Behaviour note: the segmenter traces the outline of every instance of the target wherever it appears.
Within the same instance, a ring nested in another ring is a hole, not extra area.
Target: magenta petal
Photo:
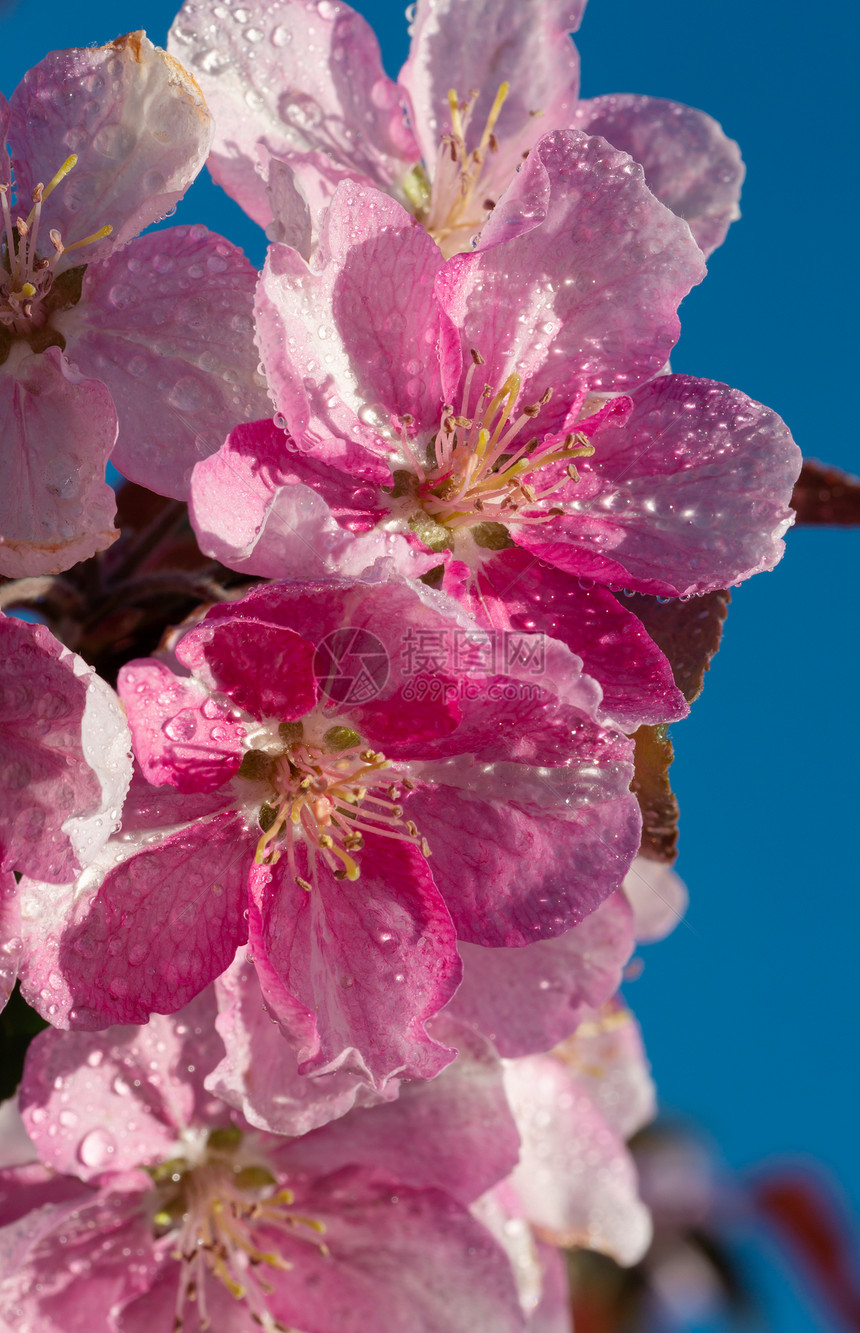
[[[643,592],[669,596],[698,594],[735,584],[778,563],[784,548],[782,537],[795,516],[788,502],[802,462],[800,453],[783,421],[774,412],[723,384],[680,375],[663,375],[633,393],[633,411],[622,426],[608,425],[594,435],[595,454],[583,468],[565,512],[547,532],[523,526],[514,530],[517,542],[557,567]]]
[[[615,892],[580,924],[554,939],[543,940],[519,949],[485,948],[462,942],[459,949],[464,963],[464,980],[446,1011],[474,1025],[492,1040],[502,1057],[518,1057],[546,1051],[574,1032],[587,1010],[603,1004],[619,988],[623,968],[633,949],[632,913],[622,892]]]
[[[403,99],[398,87],[384,75],[377,38],[365,18],[337,0],[321,10],[284,0],[252,12],[248,26],[225,19],[220,6],[211,0],[186,0],[171,29],[168,46],[172,54],[192,71],[202,87],[215,121],[215,136],[209,164],[214,178],[263,227],[272,221],[265,186],[256,170],[261,148],[289,161],[291,155],[318,152],[384,187],[404,174],[420,154],[404,119]]]
[[[155,1014],[144,1027],[115,1027],[101,1033],[60,1033],[51,1028],[36,1037],[28,1050],[20,1096],[23,1120],[43,1163],[60,1172],[89,1180],[114,1172],[131,1171],[166,1160],[175,1153],[182,1129],[206,1120],[203,1076],[223,1054],[223,1046],[212,1025],[216,1013],[212,992],[208,990],[172,1020]]]
[[[97,852],[116,825],[131,776],[128,728],[114,692],[44,627],[0,615],[0,697],[3,706],[0,728],[3,756],[3,780],[0,786],[0,866],[60,883],[72,878]]]
[[[443,1018],[433,1023],[434,1031],[457,1044],[458,1058],[432,1081],[404,1083],[396,1100],[335,1120],[290,1146],[289,1162],[310,1173],[334,1170],[347,1165],[375,1166],[412,1187],[441,1187],[462,1203],[470,1204],[513,1170],[518,1156],[519,1136],[505,1098],[500,1066],[487,1043],[476,1034],[460,1029],[451,1031]]]
[[[416,847],[368,834],[361,856],[361,873],[358,881],[337,880],[319,863],[319,886],[308,893],[293,883],[282,859],[274,876],[265,867],[255,872],[250,924],[252,953],[265,965],[259,973],[264,996],[277,1018],[283,1010],[292,1025],[296,1002],[315,1018],[317,1039],[300,1051],[301,1073],[343,1068],[360,1074],[381,1090],[392,1076],[429,1078],[452,1060],[454,1053],[427,1035],[425,1024],[450,998],[462,975],[453,926],[424,858]]]
[[[569,768],[536,768],[501,763],[486,771],[483,765],[454,764],[432,784],[420,780],[409,798],[409,813],[430,846],[434,877],[450,910],[461,940],[492,947],[525,945],[560,935],[581,921],[619,886],[639,844],[640,818],[635,800],[630,794],[629,743],[605,738],[595,749],[587,746]]]
[[[440,1190],[416,1190],[365,1168],[343,1170],[296,1188],[297,1208],[324,1223],[327,1254],[302,1240],[287,1241],[284,1252],[295,1267],[279,1278],[270,1309],[284,1325],[315,1333],[427,1333],[522,1333],[524,1326],[510,1267],[496,1242],[462,1205]]]
[[[219,1013],[215,1023],[226,1053],[206,1078],[206,1086],[217,1096],[240,1111],[251,1125],[280,1135],[302,1135],[346,1114],[352,1107],[378,1099],[362,1080],[344,1070],[315,1077],[299,1074],[296,1052],[264,1005],[257,971],[241,949],[234,962],[214,984]],[[393,1079],[385,1095],[396,1096],[397,1084]]]
[[[258,276],[239,248],[196,224],[155,232],[139,239],[103,263],[87,266],[80,303],[57,315],[56,324],[67,340],[68,354],[82,372],[104,382],[112,394],[119,421],[119,434],[113,460],[124,476],[162,494],[186,498],[193,464],[215,452],[236,422],[265,415],[271,408],[257,368],[259,357],[253,338],[253,296]]]
[[[238,813],[227,811],[210,816],[153,842],[140,832],[131,842],[111,842],[85,874],[77,894],[54,923],[38,922],[39,937],[27,936],[29,955],[23,986],[26,998],[57,1025],[91,1029],[118,1023],[145,1022],[152,1013],[173,1013],[191,1000],[229,964],[246,935],[247,874],[254,849]],[[25,879],[22,884],[32,898],[35,885]],[[116,853],[127,855],[117,866]]]
[[[646,184],[660,201],[688,222],[696,240],[706,257],[723,242],[731,222],[739,216],[738,202],[745,171],[737,144],[726,137],[718,123],[701,111],[664,99],[626,94],[612,94],[580,102],[571,123],[593,135],[600,135],[643,165]]]
[[[438,556],[421,556],[404,536],[371,527],[386,512],[373,504],[374,487],[356,487],[356,480],[334,467],[320,466],[313,457],[298,452],[280,428],[268,419],[236,427],[218,452],[196,466],[192,475],[190,515],[201,549],[231,568],[270,578],[313,578],[326,574],[359,575],[378,558],[392,559],[406,576],[416,577],[438,564]],[[365,507],[359,507],[361,497],[367,497]]]
[[[460,312],[467,346],[476,347],[487,360],[487,381],[498,385],[514,369],[523,375],[523,402],[534,402],[550,387],[557,397],[539,416],[543,431],[560,428],[572,400],[586,391],[625,390],[659,372],[680,332],[676,310],[683,296],[704,276],[704,260],[686,225],[655,199],[645,185],[641,168],[601,139],[567,129],[546,135],[535,147],[485,225],[477,254],[455,256],[448,264],[438,287],[444,308]],[[576,254],[576,278],[570,273],[570,255]]]
[[[0,92],[0,184],[11,185],[11,161],[7,150],[8,126],[10,114],[9,104],[4,96]]]
[[[584,670],[598,681],[603,691],[601,715],[630,732],[639,726],[663,723],[685,717],[689,709],[674,681],[671,666],[634,614],[626,609],[613,595],[599,585],[583,586],[575,576],[549,566],[522,550],[503,550],[484,561],[476,577],[478,595],[471,596],[468,607],[480,619],[495,609],[516,630],[536,629],[563,641],[582,661]]]
[[[175,675],[166,665],[154,659],[137,659],[121,667],[118,680],[118,691],[126,710],[132,732],[136,757],[148,782],[156,786],[168,784],[183,792],[212,793],[231,777],[240,767],[245,728],[231,718],[228,708],[212,699],[208,690],[196,681]]]
[[[0,499],[0,573],[9,577],[57,573],[109,546],[119,534],[112,526],[116,508],[114,493],[105,481],[105,467],[117,437],[117,417],[106,386],[82,376],[54,346],[36,356],[18,344],[0,369],[0,458],[4,482]]]
[[[471,118],[474,141],[468,140],[469,149],[476,147],[499,86],[506,82],[511,86],[495,128],[498,148],[481,183],[490,195],[511,177],[524,156],[547,130],[573,122],[579,83],[579,53],[566,35],[580,26],[585,0],[546,0],[534,7],[512,0],[420,0],[416,7],[410,55],[398,79],[410,94],[421,152],[428,165],[435,163],[443,131],[450,129],[449,88],[465,99],[473,88],[480,90]]]
[[[205,622],[183,639],[177,649],[179,661],[209,682],[212,688],[222,691],[257,720],[276,716],[280,722],[300,719],[313,708],[320,690],[314,669],[315,645],[288,628],[238,618],[219,623]]]
[[[82,258],[89,264],[118,249],[174,207],[205,163],[212,121],[196,84],[179,65],[140,33],[132,33],[102,47],[53,51],[27,73],[12,96],[9,132],[19,201],[27,200],[37,182],[49,182],[71,152],[78,156],[70,177],[55,188],[44,207],[41,228],[59,228],[66,248],[109,224],[113,229],[109,237],[86,248]]]

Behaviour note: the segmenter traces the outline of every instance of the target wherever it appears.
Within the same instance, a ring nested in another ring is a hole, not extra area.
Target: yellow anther
[[[71,154],[65,161],[42,192],[41,197],[42,203],[52,192],[65,178],[77,164],[78,158],[76,154]]]
[[[509,82],[503,82],[499,88],[490,111],[481,140],[478,151],[482,156],[489,143],[502,108],[510,89]]]
[[[29,282],[23,284],[20,291],[20,295],[25,299],[29,299],[36,295],[37,288]]]
[[[114,230],[112,224],[107,224],[98,231],[85,238],[82,239],[65,248],[66,253],[82,247],[96,242],[110,235]]]

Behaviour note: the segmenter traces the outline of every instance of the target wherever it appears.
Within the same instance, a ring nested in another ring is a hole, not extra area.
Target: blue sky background
[[[787,1155],[818,1158],[860,1214],[857,1043],[859,906],[855,846],[859,828],[856,584],[860,531],[802,530],[790,533],[783,565],[736,591],[722,650],[690,719],[675,728],[674,782],[682,805],[681,871],[692,893],[688,921],[669,941],[647,950],[645,971],[627,993],[641,1019],[664,1106],[702,1123],[732,1168]],[[803,452],[860,473],[860,448],[852,402],[858,359],[856,60],[860,31],[857,5],[833,0],[815,16],[797,0],[724,0],[720,7],[685,0],[591,0],[578,41],[582,55],[584,96],[617,90],[667,96],[707,110],[739,141],[748,167],[740,221],[711,261],[709,275],[682,305],[683,336],[673,358],[673,369],[726,381],[775,408],[788,421]],[[13,6],[0,0],[0,87],[9,94],[23,71],[52,47],[86,45],[141,26],[160,44],[175,11],[165,0],[95,0],[80,9],[54,0]],[[818,1333],[828,1328],[771,1250],[750,1258],[767,1303],[766,1326],[778,1333]],[[177,221],[205,221],[262,261],[261,233],[207,180],[200,179],[179,209]],[[362,0],[357,6],[379,28],[388,71],[395,74],[407,50],[402,5],[391,0]]]

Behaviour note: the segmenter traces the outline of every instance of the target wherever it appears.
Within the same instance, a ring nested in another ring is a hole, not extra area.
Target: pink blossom
[[[66,1333],[73,1325],[136,1333],[151,1328],[265,1330],[300,1328],[307,1333],[364,1333],[369,1328],[396,1333],[516,1333],[524,1326],[507,1260],[487,1232],[467,1211],[479,1191],[501,1179],[516,1159],[517,1136],[493,1057],[476,1051],[432,1084],[418,1085],[393,1104],[355,1112],[307,1135],[289,1139],[258,1131],[208,1092],[209,1075],[220,1055],[211,990],[174,1018],[154,1017],[145,1028],[114,1028],[100,1035],[43,1032],[29,1050],[20,1099],[24,1122],[42,1161],[0,1171],[0,1248],[6,1260],[0,1285],[0,1316],[16,1327]],[[461,1174],[462,1126],[487,1114],[497,1133],[472,1136],[470,1172]]]
[[[23,947],[18,894],[12,870],[55,884],[65,882],[86,867],[116,829],[131,776],[130,734],[116,694],[76,655],[70,652],[43,626],[0,615],[0,911],[0,998],[4,1004],[16,978]]]
[[[115,538],[113,494],[103,477],[109,455],[124,474],[166,494],[183,496],[192,464],[216,449],[234,421],[266,411],[251,334],[252,267],[235,247],[202,227],[178,227],[134,240],[140,231],[172,210],[199,171],[208,151],[212,123],[197,85],[173,59],[137,32],[100,48],[52,52],[25,76],[8,103],[0,96],[0,431],[3,440],[5,485],[0,510],[0,572],[10,576],[57,572],[107,546]]]
[[[562,933],[591,912],[620,883],[639,841],[639,810],[629,791],[631,745],[594,722],[600,691],[561,644],[543,644],[543,674],[536,677],[527,635],[502,675],[486,665],[471,672],[457,662],[460,638],[476,630],[453,602],[423,586],[396,579],[261,586],[241,601],[215,607],[175,648],[181,677],[156,660],[131,662],[119,682],[142,772],[127,801],[122,833],[78,882],[53,894],[38,923],[40,957],[28,965],[25,991],[42,1010],[49,995],[53,1021],[91,1028],[175,1010],[225,969],[248,934],[264,997],[300,1054],[300,1073],[347,1068],[382,1088],[391,1076],[430,1077],[452,1058],[451,1050],[426,1034],[425,1022],[449,1000],[461,976],[456,938],[491,947],[518,946]],[[414,656],[428,645],[451,656],[433,668]]]
[[[445,261],[428,236],[393,199],[352,182],[340,183],[326,215],[318,254],[310,265],[285,245],[271,247],[257,297],[260,350],[279,417],[232,435],[218,455],[194,469],[191,514],[203,549],[244,570],[269,575],[359,557],[358,546],[387,535],[401,569],[422,572],[433,559],[445,565],[445,585],[483,624],[546,632],[565,641],[603,688],[605,714],[626,729],[678,718],[688,711],[665,658],[611,589],[622,587],[664,596],[688,596],[724,586],[777,563],[792,514],[788,503],[801,456],[777,415],[724,385],[660,372],[679,331],[677,304],[702,272],[701,256],[684,225],[652,197],[629,158],[576,130],[542,138],[486,227],[481,250]],[[248,522],[233,521],[237,482],[248,499]]]
[[[623,891],[633,910],[635,936],[638,942],[649,943],[661,940],[671,933],[684,918],[687,908],[689,897],[686,885],[669,865],[650,860],[643,856],[636,856],[624,880]]]
[[[309,254],[313,226],[340,180],[359,180],[385,190],[411,209],[449,255],[468,248],[493,208],[501,202],[519,164],[545,133],[574,126],[603,136],[644,166],[646,181],[655,195],[685,219],[706,254],[722,242],[736,209],[744,172],[738,149],[710,116],[664,99],[613,95],[579,102],[579,56],[566,34],[580,26],[585,0],[545,0],[527,7],[515,0],[419,0],[413,21],[410,53],[396,83],[385,77],[375,36],[361,16],[341,2],[310,5],[291,0],[248,4],[245,25],[213,0],[186,0],[170,31],[169,49],[194,70],[216,118],[210,168],[217,181],[275,238]]]
[[[574,1035],[550,1053],[505,1062],[505,1087],[521,1139],[520,1158],[512,1174],[475,1204],[474,1210],[506,1247],[518,1278],[522,1303],[531,1316],[530,1333],[571,1333],[566,1279],[553,1246],[588,1248],[608,1254],[623,1266],[638,1263],[651,1241],[650,1213],[640,1199],[636,1168],[625,1141],[655,1116],[654,1091],[633,1014],[616,998],[586,1016]]]

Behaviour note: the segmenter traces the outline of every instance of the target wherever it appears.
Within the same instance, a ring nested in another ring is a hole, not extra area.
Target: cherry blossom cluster
[[[736,146],[706,114],[660,99],[613,95],[582,101],[573,40],[585,0],[418,0],[407,61],[396,83],[384,75],[374,33],[342,0],[185,0],[164,52],[138,32],[99,48],[51,52],[0,105],[0,437],[8,480],[0,502],[0,605],[37,607],[42,624],[0,614],[0,978],[50,1025],[31,1043],[0,1153],[0,1326],[43,1333],[252,1333],[571,1333],[565,1250],[583,1246],[635,1265],[652,1235],[628,1141],[656,1112],[637,1024],[618,991],[635,942],[661,938],[684,911],[669,810],[665,725],[685,717],[718,642],[727,588],[779,561],[801,457],[780,417],[729,386],[670,372],[680,305],[736,216],[743,169]],[[270,240],[262,274],[228,241],[194,224],[141,232],[171,211],[204,164]],[[149,494],[147,522],[128,519],[127,496]],[[128,482],[117,494],[103,479],[108,458]]]

